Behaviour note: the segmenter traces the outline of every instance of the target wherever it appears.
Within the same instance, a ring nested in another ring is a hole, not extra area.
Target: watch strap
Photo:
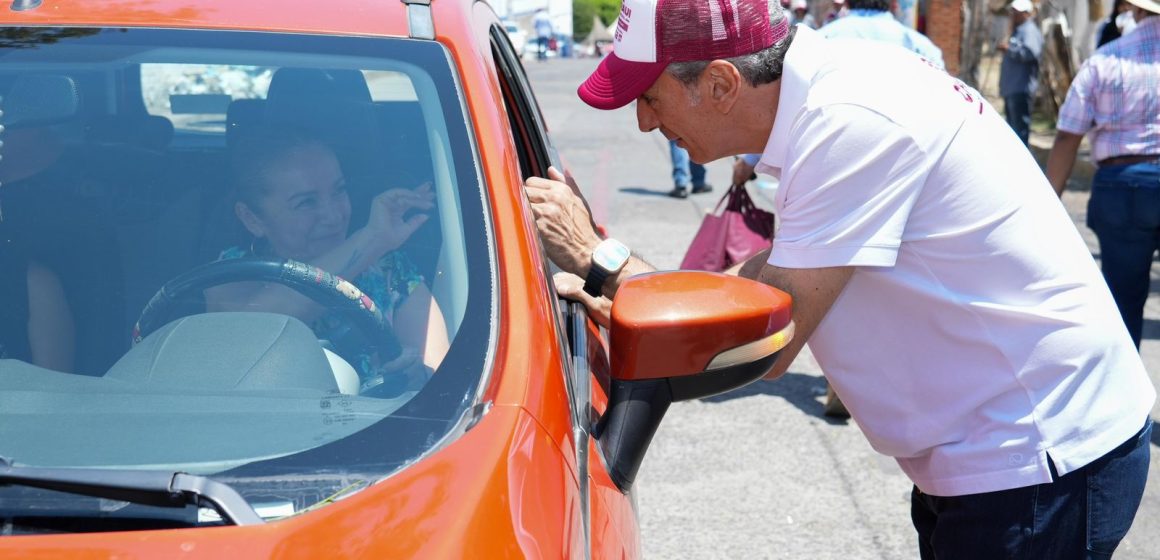
[[[609,273],[597,265],[592,264],[586,277],[583,290],[590,295],[597,298],[603,296],[603,286],[609,274]]]

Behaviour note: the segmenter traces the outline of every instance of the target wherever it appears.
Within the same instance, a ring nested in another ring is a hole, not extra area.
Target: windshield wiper
[[[19,485],[160,507],[181,508],[191,505],[213,508],[226,520],[236,525],[263,524],[263,520],[240,494],[228,485],[201,476],[178,472],[131,470],[120,471],[104,469],[54,468],[13,466],[10,460],[0,456],[0,485]]]

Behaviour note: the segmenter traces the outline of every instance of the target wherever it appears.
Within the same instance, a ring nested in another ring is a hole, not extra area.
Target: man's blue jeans
[[[1160,163],[1136,163],[1138,164],[1101,166],[1094,177],[1088,207],[1087,224],[1098,236],[1102,271],[1133,341],[1139,348],[1142,332],[1144,306],[1150,290],[1150,273],[1154,255],[1160,247]]]
[[[1115,449],[1081,469],[1059,477],[1052,466],[1053,482],[1010,490],[954,497],[940,497],[924,494],[916,489],[912,491],[912,520],[919,535],[920,556],[924,560],[1026,559],[1031,560],[1108,559],[1129,529],[1142,499],[1150,459],[1151,419],[1142,430]]]
[[[672,161],[672,175],[675,187],[699,187],[705,184],[705,179],[706,171],[704,166],[691,161],[686,150],[679,147],[675,141],[670,140],[670,153]]]
[[[1004,101],[1006,120],[1025,145],[1028,145],[1029,141],[1031,118],[1031,98],[1029,94],[1025,93],[1004,96]]]
[[[546,60],[548,51],[549,51],[550,37],[546,36],[541,37],[537,37],[536,43],[537,45],[537,59],[542,60]]]

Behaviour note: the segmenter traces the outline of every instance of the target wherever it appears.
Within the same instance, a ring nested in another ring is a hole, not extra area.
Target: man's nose
[[[646,133],[656,129],[660,125],[655,113],[651,108],[648,103],[638,99],[636,102],[636,112],[639,130]]]

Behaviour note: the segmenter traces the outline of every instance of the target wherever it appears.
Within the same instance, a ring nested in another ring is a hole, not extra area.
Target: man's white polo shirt
[[[776,203],[781,221],[769,262],[783,268],[857,267],[848,284],[808,343],[815,357],[876,450],[894,457],[922,492],[937,495],[965,495],[1051,482],[1049,460],[1062,476],[1113,450],[1143,427],[1156,394],[1103,279],[1077,231],[1032,156],[1009,127],[973,89],[898,47],[864,41],[828,39],[800,26],[785,59],[777,118],[757,170],[781,178]]]

